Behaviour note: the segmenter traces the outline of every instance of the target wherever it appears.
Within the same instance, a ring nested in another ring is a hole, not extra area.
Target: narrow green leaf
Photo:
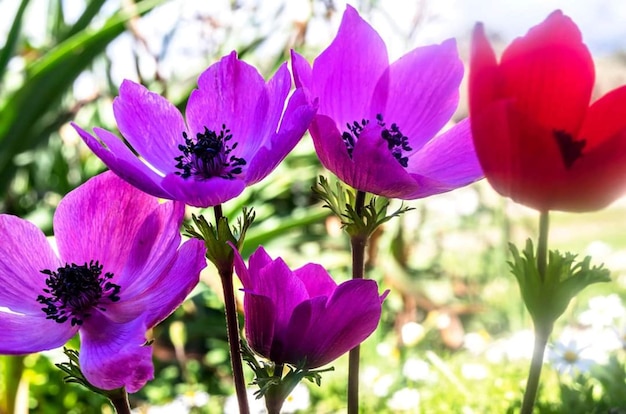
[[[22,0],[19,7],[8,35],[5,43],[0,53],[0,89],[2,84],[2,80],[7,66],[10,59],[13,55],[20,34],[23,17],[27,6],[30,0]]]

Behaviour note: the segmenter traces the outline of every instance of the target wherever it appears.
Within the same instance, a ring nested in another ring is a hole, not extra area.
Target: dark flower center
[[[403,154],[412,150],[409,144],[407,136],[403,135],[396,123],[392,123],[388,129],[381,114],[377,114],[376,117],[377,124],[382,127],[381,138],[387,142],[387,148],[398,162],[405,168],[408,166],[408,157]],[[360,122],[356,121],[346,124],[348,131],[342,133],[342,139],[346,147],[349,156],[352,158],[355,145],[364,129],[370,122],[366,119],[362,119]]]
[[[564,164],[567,169],[571,168],[574,162],[582,156],[582,151],[586,144],[586,140],[579,140],[577,141],[573,139],[572,135],[562,130],[555,130],[553,133],[561,154]]]
[[[215,131],[209,130],[206,126],[203,133],[197,133],[195,142],[189,138],[185,131],[182,134],[186,144],[177,146],[183,154],[174,158],[177,163],[175,167],[183,171],[177,171],[176,174],[181,176],[186,179],[193,175],[203,179],[208,179],[214,177],[218,177],[232,179],[236,175],[242,173],[242,166],[246,165],[246,160],[229,154],[237,147],[238,143],[229,146],[228,141],[232,140],[232,135],[225,125],[222,125],[222,129],[218,135]]]
[[[105,310],[101,303],[101,298],[106,298],[113,302],[119,301],[120,286],[109,281],[113,277],[113,273],[102,274],[103,266],[97,261],[91,261],[88,266],[87,262],[83,265],[68,264],[53,271],[46,269],[40,272],[47,275],[46,284],[48,288],[43,289],[44,295],[38,295],[37,302],[47,306],[42,309],[49,319],[62,323],[71,318],[71,325],[82,325],[84,320],[90,316],[90,312],[94,307],[104,312]]]

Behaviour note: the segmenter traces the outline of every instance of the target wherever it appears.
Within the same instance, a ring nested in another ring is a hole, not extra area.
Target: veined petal
[[[60,255],[64,262],[80,264],[98,260],[104,267],[104,272],[111,272],[115,275],[120,275],[128,259],[128,249],[125,248],[138,232],[144,221],[159,205],[157,199],[138,190],[111,172],[106,172],[91,179],[65,196],[55,212],[53,224]]]
[[[302,267],[293,271],[294,275],[298,277],[303,282],[306,287],[309,297],[313,298],[319,296],[323,296],[330,297],[338,286],[333,279],[323,266],[318,264],[310,263]]]
[[[463,76],[463,65],[458,56],[455,39],[450,39],[439,45],[426,46],[417,48],[403,56],[389,67],[389,85],[377,85],[377,89],[382,88],[380,95],[384,93],[390,95],[386,107],[382,112],[384,119],[388,124],[392,122],[397,123],[401,130],[408,138],[413,151],[417,151],[429,140],[437,134],[450,119],[457,108],[459,97],[459,86]]]
[[[203,241],[196,239],[190,239],[183,244],[175,255],[159,273],[147,270],[131,275],[138,280],[127,288],[122,282],[118,282],[122,288],[120,294],[121,300],[108,306],[106,311],[108,317],[116,322],[124,322],[142,315],[147,328],[152,328],[172,313],[186,298],[199,281],[199,275],[202,269],[206,267],[205,253],[206,249]]]
[[[171,196],[171,198],[182,201],[187,204],[197,207],[209,207],[221,204],[239,195],[245,188],[245,181],[235,178],[232,179],[219,177],[215,177],[207,179],[195,179],[194,177],[184,178],[178,175],[170,174],[163,179],[163,187]]]
[[[319,114],[328,116],[337,122],[337,126],[342,129],[346,124],[372,116],[370,108],[375,86],[389,65],[386,47],[382,39],[372,27],[362,19],[354,8],[348,5],[344,14],[337,34],[330,46],[317,57],[313,63],[311,91],[312,96],[320,98]],[[384,106],[387,99],[378,98],[376,104]]]
[[[259,354],[269,359],[275,330],[275,306],[270,298],[247,291],[244,298],[245,328],[246,337],[251,347]]]
[[[146,324],[143,318],[138,318],[130,322],[122,324],[117,324],[110,321],[101,312],[94,312],[92,316],[86,320],[80,331],[81,339],[80,361],[81,369],[87,380],[96,387],[107,390],[125,387],[128,392],[133,393],[138,391],[150,380],[154,378],[154,368],[152,362],[152,347],[146,345]]]
[[[272,132],[268,141],[252,157],[246,173],[245,179],[247,186],[260,181],[276,168],[277,165],[281,162],[300,140],[309,126],[315,114],[315,107],[309,101],[304,90],[300,88],[295,91],[289,101],[280,125],[280,129],[276,132]]]
[[[285,107],[285,103],[291,89],[292,83],[291,75],[285,61],[278,69],[274,75],[270,78],[266,84],[266,89],[269,100],[265,118],[265,123],[257,133],[262,136],[269,137],[278,130]]]
[[[307,363],[307,368],[316,368],[329,363],[365,340],[377,328],[381,313],[381,300],[376,282],[369,280],[350,280],[339,285],[333,296],[327,302],[323,312],[314,309],[309,325],[307,341],[302,341],[301,353],[308,356]],[[324,331],[324,336],[318,333]]]
[[[254,291],[258,281],[260,268],[261,269],[270,264],[272,260],[263,247],[264,246],[259,246],[255,252],[249,257],[249,267],[246,266],[240,253],[235,247],[231,245],[234,251],[234,262],[235,270],[244,288],[249,291]]]
[[[526,36],[516,39],[503,53],[500,66],[502,77],[502,95],[511,98],[513,103],[522,116],[534,119],[538,124],[550,129],[563,130],[573,135],[577,135],[590,101],[595,75],[592,58],[586,46],[582,43],[581,34],[576,25],[560,11],[555,11],[542,23],[532,28]]]
[[[42,274],[41,270],[49,270],[56,271],[62,264],[53,251],[44,234],[32,223],[12,215],[0,214],[0,237],[2,241],[0,245],[0,307],[5,307],[16,313],[25,313],[40,316],[45,316],[41,304],[36,301],[38,296],[44,293],[46,275]]]
[[[263,142],[263,127],[268,114],[269,98],[264,79],[254,67],[238,59],[234,51],[211,66],[198,78],[198,88],[191,93],[187,105],[186,114],[190,132],[193,137],[198,133],[203,132],[205,127],[219,133],[224,124],[231,132],[233,137],[229,144],[238,143],[238,148],[232,153],[247,160],[246,156],[255,151]]]
[[[0,327],[2,330],[2,339],[0,342],[0,354],[17,355],[33,353],[60,347],[66,343],[75,335],[78,330],[78,326],[72,327],[69,322],[60,324],[52,320],[46,319],[44,313],[39,309],[36,314],[28,315],[9,313],[0,310]]]
[[[421,176],[431,181],[428,185],[421,185],[418,194],[412,194],[420,198],[452,190],[469,184],[484,177],[474,149],[469,119],[467,118],[427,143],[424,147],[409,159],[409,173]]]
[[[484,27],[482,23],[477,23],[474,27],[471,44],[471,51],[469,77],[468,85],[469,93],[469,103],[470,117],[478,113],[486,106],[498,99],[499,75],[495,54],[484,32]]]
[[[125,299],[134,296],[135,292],[145,290],[147,286],[151,286],[155,278],[171,265],[171,263],[175,258],[181,241],[180,230],[184,216],[185,208],[184,203],[171,201],[158,204],[144,220],[135,235],[129,235],[127,246],[124,250],[128,250],[128,259],[123,270],[115,277],[115,283],[123,287]]]
[[[99,139],[97,139],[76,125],[72,123],[72,125],[82,138],[87,145],[104,163],[109,168],[117,175],[141,190],[157,197],[166,198],[171,198],[168,193],[161,188],[162,177],[140,160],[118,137],[106,130],[99,128],[94,129]]]
[[[113,111],[120,131],[133,148],[152,165],[164,173],[175,171],[176,161],[173,159],[179,155],[178,145],[184,143],[182,133],[186,131],[184,119],[178,109],[166,99],[159,94],[151,92],[144,87],[126,79],[120,87],[119,96],[113,101]]]

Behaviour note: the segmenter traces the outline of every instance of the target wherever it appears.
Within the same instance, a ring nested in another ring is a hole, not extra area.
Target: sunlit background
[[[86,127],[99,126],[115,130],[111,102],[124,78],[141,82],[183,108],[198,75],[211,63],[233,50],[268,77],[294,48],[312,60],[335,36],[346,2],[329,0],[236,1],[214,0],[143,1],[79,0],[0,0],[0,150],[0,211],[28,218],[50,234],[52,214],[62,196],[105,168],[67,124],[71,119]],[[450,193],[404,204],[415,209],[385,225],[371,241],[368,275],[390,291],[379,330],[364,344],[362,370],[362,412],[413,413],[502,413],[518,408],[532,345],[531,322],[526,315],[513,277],[507,271],[507,241],[520,245],[536,232],[537,213],[500,198],[484,181]],[[618,407],[626,414],[626,385],[623,349],[626,338],[626,199],[600,212],[582,215],[554,214],[550,246],[594,257],[594,263],[605,263],[612,271],[613,283],[591,287],[573,303],[554,333],[538,407],[540,413],[586,413],[596,406],[605,411]],[[477,0],[372,1],[350,2],[384,37],[393,60],[415,47],[456,37],[462,59],[467,60],[471,29],[480,20],[500,50],[558,7],[575,20],[596,61],[596,96],[626,82],[626,1],[546,0],[507,1]],[[175,314],[154,331],[157,378],[130,399],[138,413],[209,413],[236,412],[229,369],[218,278],[211,266],[202,275],[204,282]],[[315,257],[339,280],[348,278],[350,262],[349,243],[339,224],[310,192],[319,174],[330,175],[318,164],[309,135],[271,176],[223,207],[234,218],[245,204],[255,208],[258,218],[246,241],[245,255],[261,244],[295,268]],[[6,391],[19,384],[18,413],[86,413],[111,412],[105,400],[63,380],[63,374],[52,365],[64,361],[59,350],[20,359],[3,357],[0,372],[0,414],[4,414]],[[336,361],[335,371],[324,375],[321,387],[304,382],[286,402],[284,412],[344,413],[347,360]],[[465,84],[455,121],[467,116]]]

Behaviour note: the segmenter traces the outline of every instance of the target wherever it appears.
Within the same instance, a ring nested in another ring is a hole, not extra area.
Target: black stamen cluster
[[[376,115],[377,124],[382,127],[381,137],[387,142],[387,146],[392,154],[405,169],[408,165],[408,157],[404,156],[404,152],[413,151],[409,144],[408,137],[402,134],[397,124],[393,123],[390,128],[385,128],[386,125],[381,114]],[[351,124],[345,124],[350,132],[343,132],[342,139],[347,149],[348,155],[352,158],[355,145],[365,126],[369,124],[369,120],[363,119],[359,122],[355,121]]]
[[[234,143],[231,147],[226,143],[232,139],[231,131],[224,124],[219,134],[205,127],[204,132],[196,134],[196,142],[192,141],[185,131],[182,134],[186,144],[177,146],[183,155],[174,158],[177,162],[176,167],[183,171],[175,173],[186,179],[193,175],[208,179],[209,178],[218,176],[224,178],[232,179],[237,174],[242,173],[242,166],[246,165],[245,159],[229,154],[237,147],[238,143]]]
[[[354,148],[357,140],[365,127],[370,121],[363,119],[360,123],[355,120],[352,124],[348,123],[346,125],[350,132],[343,132],[342,139],[346,147],[349,156],[352,158]]]
[[[103,296],[113,302],[120,301],[120,286],[109,281],[114,275],[108,272],[102,275],[103,266],[97,261],[92,261],[85,265],[68,264],[53,271],[46,269],[40,272],[48,276],[45,284],[49,287],[42,290],[48,295],[38,295],[37,302],[47,306],[43,310],[47,317],[59,323],[65,323],[71,316],[71,325],[82,325],[84,319],[90,316],[89,312],[94,306],[103,311],[106,309],[98,305]]]
[[[567,169],[571,168],[574,162],[582,156],[582,151],[586,144],[586,140],[579,140],[577,141],[573,139],[572,135],[563,130],[555,130],[553,133],[561,154],[564,164]]]

